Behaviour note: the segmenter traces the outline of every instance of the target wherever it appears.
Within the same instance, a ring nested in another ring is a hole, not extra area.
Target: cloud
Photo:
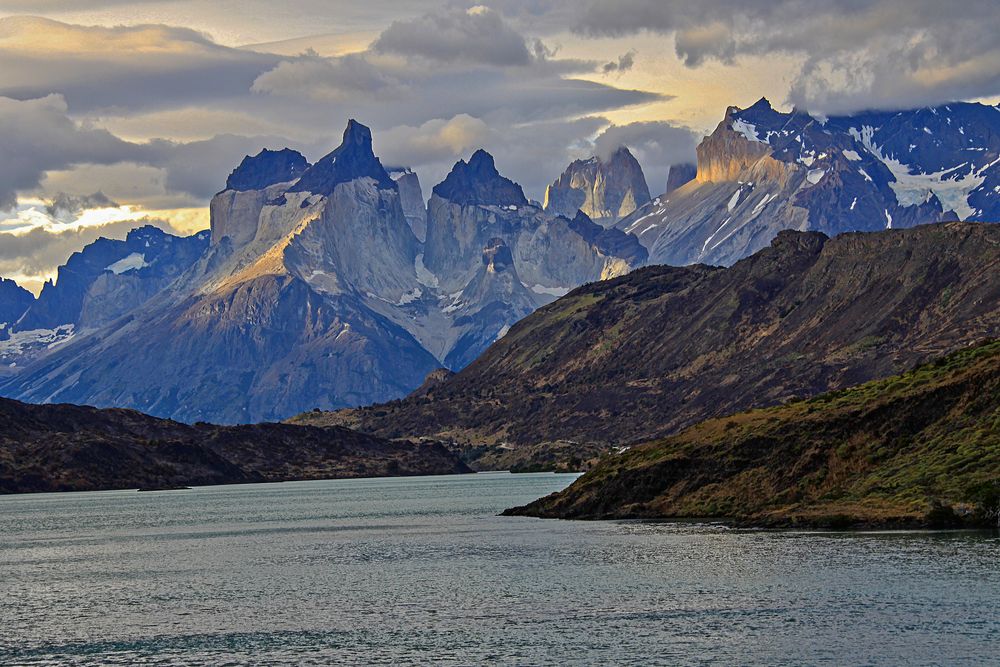
[[[362,54],[349,54],[344,56],[328,58],[309,54],[290,61],[284,61],[255,79],[250,90],[256,93],[284,95],[300,95],[316,100],[350,101],[353,96],[361,95],[371,98],[397,97],[406,84],[385,68],[380,68]]]
[[[57,91],[74,113],[96,113],[113,109],[119,112],[182,107],[194,103],[207,104],[246,96],[255,78],[281,61],[279,56],[221,46],[197,31],[172,26],[152,25],[106,27],[73,25],[34,17],[0,18],[0,69],[4,74],[0,83],[0,95],[20,99],[38,98]]]
[[[523,36],[513,29],[497,12],[482,6],[476,6],[464,11],[435,12],[407,21],[395,21],[376,39],[372,46],[376,52],[389,53],[410,57],[415,56],[438,62],[467,62],[499,66],[527,66],[535,59]]]
[[[635,63],[635,51],[629,51],[622,55],[615,61],[609,61],[602,66],[601,71],[606,74],[617,72],[621,73],[632,69]]]
[[[101,190],[88,195],[76,195],[63,192],[58,192],[52,200],[46,205],[45,209],[49,216],[55,217],[63,215],[72,215],[77,214],[86,209],[119,207],[119,204],[107,197]]]
[[[798,56],[802,65],[792,83],[788,101],[824,113],[853,111],[865,108],[899,108],[1000,94],[1000,5],[993,0],[968,0],[957,6],[932,0],[830,0],[821,4],[789,0],[749,0],[737,4],[723,0],[703,0],[695,4],[680,0],[601,0],[590,3],[576,18],[572,29],[583,35],[616,37],[645,32],[673,34],[676,54],[688,67],[698,67],[710,60],[736,65],[738,57],[780,53]]]
[[[492,132],[488,124],[482,120],[466,114],[459,114],[448,119],[433,119],[418,126],[397,126],[375,136],[375,148],[391,162],[409,166],[437,162],[453,163],[460,157],[489,142]]]
[[[129,159],[137,155],[136,146],[120,139],[105,130],[83,127],[67,117],[66,101],[60,95],[50,95],[39,99],[20,101],[0,96],[0,139],[4,148],[4,157],[0,161],[0,210],[12,208],[16,203],[16,192],[35,189],[46,172],[85,163],[98,164],[110,164]]]

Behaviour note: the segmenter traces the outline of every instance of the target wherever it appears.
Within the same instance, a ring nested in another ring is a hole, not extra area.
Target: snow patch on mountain
[[[150,266],[145,260],[144,254],[140,253],[131,253],[131,254],[115,262],[107,267],[106,270],[110,271],[116,275],[119,275],[128,271],[144,268]]]
[[[741,119],[734,119],[732,122],[732,130],[742,135],[747,139],[754,142],[763,143],[767,143],[760,138],[756,130],[756,126]]]
[[[568,293],[573,288],[569,287],[548,287],[540,284],[536,284],[529,287],[531,291],[537,294],[543,294],[557,297],[561,297]]]
[[[901,206],[919,205],[927,200],[928,192],[932,192],[942,203],[945,210],[953,210],[962,221],[970,218],[977,212],[968,202],[969,195],[983,184],[986,179],[984,172],[996,163],[991,163],[977,170],[971,165],[966,173],[958,171],[969,163],[962,163],[931,173],[916,172],[908,165],[893,157],[885,155],[880,147],[874,143],[873,138],[876,128],[866,125],[859,131],[853,127],[848,130],[854,138],[863,144],[868,151],[888,168],[895,180],[888,182]],[[923,127],[925,133],[932,134],[927,127]],[[863,175],[870,179],[867,174],[862,171]]]

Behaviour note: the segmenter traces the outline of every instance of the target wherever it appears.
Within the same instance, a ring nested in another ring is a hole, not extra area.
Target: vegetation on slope
[[[755,524],[842,527],[857,525],[913,526],[997,525],[1000,514],[1000,342],[991,342],[954,353],[904,374],[781,406],[705,421],[672,437],[647,443],[608,457],[564,491],[507,512],[519,515],[584,519],[714,517]]]
[[[278,424],[223,426],[199,423],[192,426],[123,409],[101,409],[72,405],[32,405],[0,398],[0,493],[91,490],[129,488],[169,488],[182,486],[333,478],[462,473],[470,470],[440,444],[391,441],[338,427],[324,428]]]

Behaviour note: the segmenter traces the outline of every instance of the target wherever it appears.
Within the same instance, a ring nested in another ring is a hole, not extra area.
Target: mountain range
[[[314,164],[292,149],[268,150],[243,159],[211,202],[211,230],[184,239],[143,227],[121,241],[100,240],[71,257],[36,301],[12,284],[0,288],[0,394],[31,402],[66,402],[130,408],[187,422],[241,423],[283,419],[314,408],[333,410],[399,399],[421,386],[425,401],[468,385],[466,371],[449,381],[440,369],[491,368],[469,387],[477,403],[493,372],[504,391],[513,370],[489,365],[506,355],[519,320],[584,284],[611,279],[585,290],[602,305],[616,289],[645,294],[692,289],[699,295],[688,307],[721,309],[734,298],[767,303],[772,289],[788,297],[768,326],[785,326],[781,308],[792,309],[798,297],[821,307],[801,279],[827,284],[834,298],[873,298],[801,264],[817,257],[858,281],[882,280],[889,295],[900,289],[868,253],[866,242],[830,239],[845,232],[891,230],[944,220],[996,220],[1000,185],[1000,112],[996,107],[965,103],[901,112],[818,118],[801,111],[777,112],[763,99],[748,109],[729,108],[720,126],[698,146],[698,164],[671,166],[664,194],[652,199],[639,163],[627,148],[573,163],[548,189],[545,206],[530,201],[517,183],[499,173],[491,155],[477,150],[431,189],[426,205],[418,175],[404,167],[384,167],[375,155],[369,128],[350,120],[340,146]],[[561,314],[583,342],[593,319],[617,335],[640,336],[635,361],[673,378],[676,366],[696,375],[709,358],[684,356],[693,350],[739,343],[685,314],[652,312],[641,298],[607,312],[587,309],[588,320]],[[634,363],[623,350],[621,356],[578,370],[572,364],[530,389],[537,393],[551,385],[568,391],[564,405],[543,411],[567,420],[603,410],[619,399],[638,410],[624,425],[627,438],[647,435],[648,412],[663,409],[630,374]],[[452,423],[456,440],[485,437],[493,446],[537,437],[547,445],[578,436],[546,418],[526,430],[519,425],[507,432],[491,416],[471,427],[465,404],[440,418],[442,429],[427,428],[422,411],[409,408],[393,428],[375,419],[370,428],[443,432]],[[947,253],[958,231],[909,235],[923,263],[889,264],[902,271],[942,271],[927,287],[960,293],[964,286],[935,252]],[[764,387],[761,401],[839,386],[804,373],[787,386]],[[602,400],[586,385],[607,371],[630,385],[611,387]],[[610,442],[609,428],[586,416],[587,442],[597,448]],[[662,420],[668,430],[709,415],[690,407]],[[790,261],[802,274],[772,275],[765,263]],[[951,337],[971,341],[974,334],[992,330],[992,321]],[[936,352],[948,349],[944,331],[928,334]],[[871,378],[900,368],[875,358]],[[860,255],[835,261],[829,252],[855,246]],[[823,233],[794,240],[778,235],[787,229]],[[933,308],[928,295],[914,295],[917,313]],[[595,352],[566,340],[573,352],[588,360]],[[752,255],[757,258],[732,273],[707,266],[736,266]],[[706,394],[723,393],[729,376],[717,370],[720,386]],[[647,263],[688,268],[652,268],[621,278]],[[555,307],[562,312],[581,297],[576,293]],[[562,339],[568,333],[553,327],[542,335]],[[527,407],[527,398],[514,393],[509,404]],[[727,398],[719,409],[750,406]],[[845,371],[842,382],[868,379]],[[974,264],[958,262],[961,271],[976,272]],[[580,374],[580,385],[559,384]],[[617,350],[613,341],[589,342]]]
[[[312,165],[292,150],[266,151],[243,160],[211,202],[211,232],[183,240],[164,235],[157,243],[193,249],[161,259],[145,238],[152,230],[137,230],[124,242],[100,242],[75,255],[12,329],[45,343],[44,351],[3,384],[2,393],[31,402],[63,402],[134,408],[153,415],[193,422],[243,423],[284,418],[313,407],[330,409],[393,399],[414,390],[437,367],[461,368],[527,313],[582,283],[621,275],[646,261],[646,252],[632,235],[602,228],[579,213],[573,219],[552,215],[526,200],[520,186],[498,174],[492,156],[481,150],[457,164],[445,180],[434,187],[426,213],[425,242],[418,240],[410,195],[408,218],[399,184],[374,155],[370,130],[351,120],[337,149]],[[122,281],[150,286],[138,296],[117,297],[91,318],[93,296],[111,295]]]
[[[619,278],[584,286],[525,318],[467,368],[402,401],[334,413],[303,415],[297,423],[339,424],[388,437],[427,437],[451,441],[477,468],[575,467],[613,448],[675,433],[700,421],[750,408],[774,405],[888,376],[1000,333],[1000,225],[955,222],[873,233],[850,233],[831,238],[817,232],[782,231],[768,247],[728,268],[650,266]]]
[[[1000,108],[976,103],[958,103],[899,112],[875,112],[819,119],[799,109],[784,114],[773,109],[765,98],[746,109],[730,107],[716,130],[698,146],[696,178],[643,206],[617,224],[624,230],[636,234],[650,253],[650,263],[677,265],[700,263],[726,266],[766,246],[780,230],[819,231],[831,236],[848,231],[874,231],[949,220],[1000,221]]]

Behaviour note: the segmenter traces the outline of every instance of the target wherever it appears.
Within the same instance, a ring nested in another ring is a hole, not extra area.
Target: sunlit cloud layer
[[[795,105],[830,114],[872,107],[893,108],[1000,96],[1000,6],[994,0],[969,0],[958,6],[923,0],[832,0],[822,3],[793,0],[481,0],[366,1],[295,0],[279,5],[261,0],[0,0],[0,210],[0,275],[45,276],[72,251],[102,233],[122,235],[132,226],[148,223],[187,233],[207,225],[206,204],[241,158],[265,148],[293,147],[314,161],[335,146],[348,117],[372,126],[376,149],[385,163],[413,167],[428,191],[456,161],[482,146],[495,155],[498,166],[537,199],[570,160],[628,145],[642,163],[652,190],[662,187],[670,164],[692,159],[697,138],[714,127],[728,104],[747,106],[763,94],[785,109]]]

